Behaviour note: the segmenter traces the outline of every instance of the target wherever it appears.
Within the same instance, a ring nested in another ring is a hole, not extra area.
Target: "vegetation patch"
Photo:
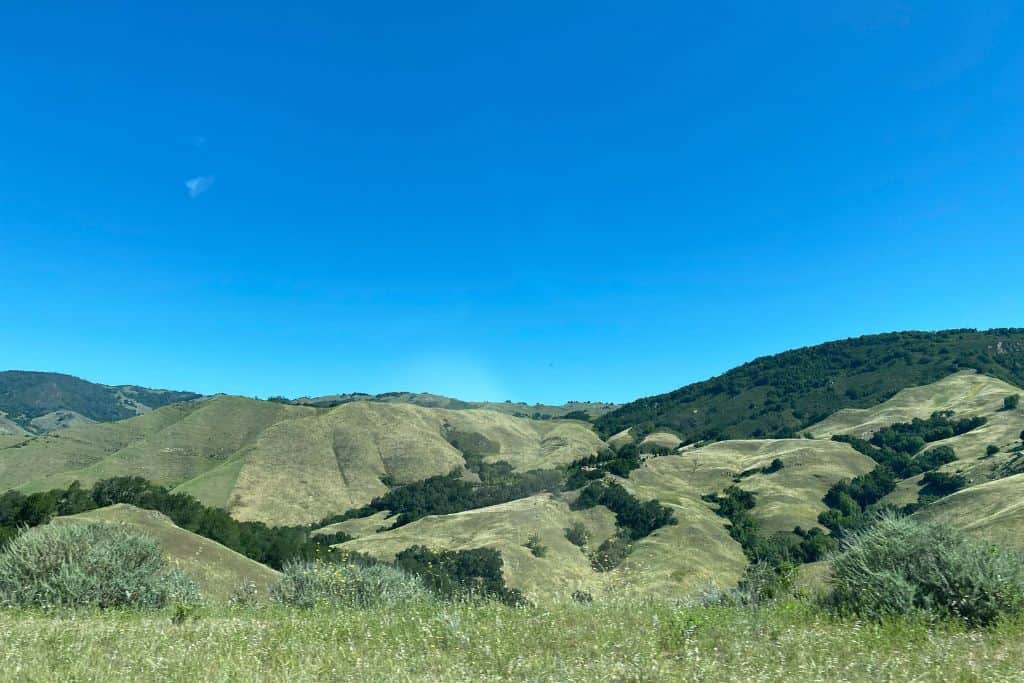
[[[150,483],[140,477],[120,477],[99,481],[90,489],[84,489],[77,482],[66,488],[26,495],[13,490],[0,495],[0,539],[11,536],[19,528],[43,525],[56,516],[67,516],[121,503],[158,511],[168,516],[177,526],[215,541],[252,559],[277,569],[281,568],[287,560],[325,557],[335,552],[330,546],[351,539],[346,534],[310,537],[310,527],[271,527],[259,522],[238,522],[222,509],[205,506],[188,494],[170,492],[167,488]]]
[[[877,619],[919,611],[964,621],[969,626],[989,625],[1004,617],[1018,613],[1024,608],[1024,558],[970,539],[950,527],[890,515],[880,518],[871,528],[852,534],[844,552],[833,559],[833,591],[828,602],[837,610]]]
[[[412,602],[432,599],[432,595],[426,588],[421,578],[396,567],[381,563],[364,565],[350,562],[292,561],[285,564],[280,582],[271,589],[272,599],[282,604],[308,608],[320,606],[345,606],[363,608],[402,605]]]
[[[958,460],[953,448],[943,445],[921,452],[928,443],[965,434],[987,423],[984,417],[956,420],[952,411],[935,412],[928,420],[915,419],[907,423],[898,423],[877,431],[869,441],[844,434],[833,436],[833,440],[849,444],[856,450],[873,459],[878,465],[873,471],[855,478],[838,482],[829,489],[822,501],[830,508],[819,516],[819,522],[837,536],[865,527],[874,521],[868,509],[896,489],[898,480],[924,474],[922,496],[918,503],[907,507],[906,512],[911,512],[966,485],[966,479],[959,475],[948,475],[935,472],[938,467]]]
[[[0,555],[0,605],[34,607],[93,607],[98,608],[131,607],[159,608],[172,603],[192,604],[199,601],[198,587],[191,578],[167,564],[156,541],[125,526],[105,524],[45,525],[26,531],[9,542]]]
[[[486,548],[452,551],[447,550],[433,551],[420,544],[403,550],[396,556],[394,565],[405,572],[421,577],[425,585],[437,595],[443,599],[471,598],[494,599],[510,605],[526,604],[520,591],[507,587],[502,571],[503,561],[499,552],[494,549]]]
[[[756,494],[731,485],[721,495],[711,494],[702,497],[705,501],[716,505],[716,514],[729,520],[728,529],[730,536],[739,543],[748,559],[754,564],[763,564],[780,574],[788,573],[795,564],[819,561],[837,548],[837,543],[817,528],[806,531],[797,526],[793,532],[767,535],[763,533],[758,522],[751,513],[756,504]]]

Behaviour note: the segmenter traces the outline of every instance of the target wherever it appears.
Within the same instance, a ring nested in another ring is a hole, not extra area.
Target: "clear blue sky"
[[[425,389],[471,399],[624,401],[702,379],[759,355],[836,338],[890,330],[1024,325],[1024,9],[1014,3],[934,2],[636,3],[333,2],[297,9],[275,4],[232,8],[192,2],[154,10],[145,3],[5,3],[0,22],[0,367],[62,371],[97,381],[258,395]]]

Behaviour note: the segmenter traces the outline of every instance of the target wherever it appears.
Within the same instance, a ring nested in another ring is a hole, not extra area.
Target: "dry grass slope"
[[[225,602],[234,590],[246,581],[256,585],[260,596],[267,597],[269,588],[279,577],[279,573],[215,542],[178,527],[168,518],[160,513],[127,505],[115,505],[79,514],[55,519],[53,523],[102,523],[125,524],[136,528],[157,540],[169,562],[186,572],[195,579],[204,597],[215,602]]]
[[[239,519],[291,525],[312,522],[365,504],[388,490],[382,479],[405,484],[465,467],[464,456],[443,435],[449,431],[482,436],[495,447],[485,460],[506,460],[519,470],[559,466],[606,448],[585,423],[567,420],[534,421],[485,410],[443,410],[396,403],[356,402],[325,410],[221,395],[198,403],[172,405],[126,421],[80,426],[40,437],[0,438],[0,490],[15,488],[30,492],[66,486],[76,479],[86,485],[108,477],[134,475],[192,494],[206,504],[224,507]]]

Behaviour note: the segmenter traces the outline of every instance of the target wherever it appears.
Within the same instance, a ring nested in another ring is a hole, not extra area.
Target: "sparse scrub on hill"
[[[972,540],[951,527],[888,515],[881,518],[868,529],[851,535],[844,551],[833,559],[832,591],[828,603],[837,610],[872,618],[880,618],[920,611],[961,620],[971,626],[989,625],[1001,618],[1020,613],[1024,606],[1024,558],[984,543]]]
[[[285,565],[280,582],[271,588],[271,598],[282,604],[306,608],[322,606],[343,606],[363,608],[405,604],[415,601],[426,601],[432,597],[419,576],[410,574],[396,567],[383,564],[364,566],[359,564],[315,561],[292,561]]]
[[[159,608],[171,603],[194,603],[199,601],[198,589],[194,581],[182,572],[167,565],[156,541],[122,525],[88,523],[47,525],[26,531],[10,542],[0,554],[0,605],[40,607],[136,607]]]

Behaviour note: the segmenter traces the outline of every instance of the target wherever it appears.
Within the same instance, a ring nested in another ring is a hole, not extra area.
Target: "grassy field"
[[[617,603],[514,609],[494,604],[470,605],[413,604],[396,609],[302,611],[288,608],[238,609],[201,609],[183,623],[172,623],[172,612],[43,612],[0,610],[0,681],[54,680],[97,681],[119,680],[224,681],[300,680],[403,681],[579,681],[620,680],[641,681],[1019,681],[1024,670],[1024,622],[1013,621],[985,631],[967,631],[954,624],[929,625],[909,618],[880,624],[835,619],[804,603],[785,603],[756,611],[743,608],[678,608],[666,603]]]

